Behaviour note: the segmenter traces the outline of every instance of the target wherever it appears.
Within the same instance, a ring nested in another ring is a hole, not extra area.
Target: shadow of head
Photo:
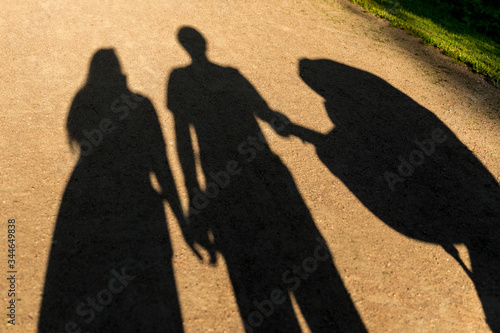
[[[360,124],[365,123],[372,119],[373,113],[371,108],[360,107],[361,104],[366,104],[366,101],[373,100],[376,92],[382,81],[375,76],[364,71],[327,59],[312,59],[303,58],[299,60],[299,75],[304,82],[314,91],[323,98],[328,105],[327,109],[328,115],[334,124],[337,126],[348,121],[358,121]]]
[[[305,58],[299,59],[299,75],[304,82],[312,89],[321,96],[326,99],[328,98],[328,93],[331,89],[328,89],[329,82],[324,82],[326,81],[320,79],[320,69],[325,66],[321,66],[318,62],[322,60],[312,60]]]
[[[385,82],[376,76],[367,72],[341,63],[326,59],[312,59],[303,58],[299,60],[299,75],[304,82],[317,93],[327,100],[346,94],[360,93],[364,96],[385,87],[379,87]]]
[[[123,84],[126,82],[126,78],[122,71],[119,60],[114,49],[99,49],[93,56],[90,65],[87,84],[92,85],[98,84],[102,85],[117,84]]]
[[[190,55],[193,60],[197,60],[205,57],[206,49],[207,44],[205,39],[201,33],[195,29],[188,26],[184,26],[179,29],[178,34],[178,41]]]

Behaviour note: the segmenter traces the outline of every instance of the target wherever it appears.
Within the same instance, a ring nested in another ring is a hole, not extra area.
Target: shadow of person
[[[315,145],[319,158],[371,212],[392,228],[406,236],[423,241],[439,244],[458,261],[475,285],[489,324],[493,331],[500,332],[500,258],[499,239],[500,195],[499,186],[495,179],[474,155],[435,115],[383,80],[367,72],[325,59],[314,60],[302,59],[299,64],[299,73],[304,82],[325,99],[325,108],[335,127],[330,133],[323,135],[290,123],[289,128],[291,133]],[[466,244],[471,262],[470,270],[462,261],[454,244]]]
[[[278,133],[285,135],[287,118],[270,109],[252,85],[234,68],[220,66],[209,61],[206,56],[206,41],[198,31],[190,27],[182,27],[178,33],[178,40],[192,58],[191,65],[173,70],[167,84],[167,106],[174,115],[178,152],[190,198],[189,215],[183,229],[186,237],[196,253],[195,245],[199,244],[208,250],[214,263],[216,250],[224,257],[241,317],[247,332],[299,332],[300,328],[292,304],[294,298],[312,332],[329,331],[363,332],[365,328],[334,265],[329,251],[295,185],[293,178],[278,156],[272,152],[257,122],[258,118],[270,124]],[[205,180],[204,187],[198,179],[196,168],[197,157]],[[196,143],[200,154],[195,154]]]
[[[87,82],[74,98],[67,119],[68,137],[71,145],[78,145],[80,156],[65,190],[56,223],[47,271],[38,327],[40,332],[183,332],[182,323],[171,261],[172,254],[162,197],[166,197],[179,218],[183,216],[166,156],[165,145],[156,112],[148,98],[132,93],[128,88],[114,49],[101,49],[96,52],[91,61]],[[164,193],[156,192],[152,184],[153,174]]]

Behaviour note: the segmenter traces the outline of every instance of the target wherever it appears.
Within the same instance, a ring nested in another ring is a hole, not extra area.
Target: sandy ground
[[[0,18],[1,38],[0,94],[1,116],[0,198],[1,242],[3,251],[2,276],[7,275],[7,221],[14,218],[16,222],[17,305],[15,326],[9,325],[5,316],[8,299],[6,278],[0,278],[2,318],[0,332],[36,332],[52,238],[63,194],[78,157],[68,144],[66,122],[72,99],[85,82],[92,55],[101,48],[115,48],[130,89],[149,98],[157,111],[167,146],[168,155],[185,210],[188,200],[176,147],[173,115],[166,108],[166,83],[172,69],[189,64],[189,57],[177,40],[176,34],[181,26],[192,26],[202,33],[208,43],[208,58],[219,65],[235,67],[252,84],[271,108],[285,114],[293,123],[326,134],[334,127],[326,113],[323,99],[298,76],[299,59],[328,59],[376,75],[437,116],[480,161],[499,182],[500,178],[500,92],[463,66],[456,64],[431,47],[420,45],[418,40],[344,1],[298,0],[262,1],[124,1],[94,0],[73,4],[57,0],[5,2]],[[313,146],[295,137],[283,138],[260,122],[271,148],[289,169],[298,189],[333,256],[335,265],[367,330],[371,332],[489,332],[484,313],[473,283],[457,262],[438,245],[411,239],[391,228],[373,214],[319,159]],[[219,256],[216,268],[200,262],[186,244],[169,206],[165,205],[174,254],[173,265],[185,332],[244,332],[223,256]],[[461,258],[470,266],[466,247],[457,245]],[[295,309],[304,333],[309,330],[296,304]]]

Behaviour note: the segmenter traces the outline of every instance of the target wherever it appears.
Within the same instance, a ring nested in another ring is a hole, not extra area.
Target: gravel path
[[[231,230],[215,225],[208,238],[218,241],[217,264],[209,265],[207,252],[201,250],[204,261],[200,261],[185,242],[171,206],[165,203],[167,226],[173,255],[171,263],[185,332],[239,332],[278,329],[297,321],[304,332],[338,327],[347,331],[364,326],[368,332],[486,332],[499,328],[494,316],[500,311],[496,252],[500,243],[495,222],[499,223],[500,139],[500,91],[487,84],[484,79],[380,19],[343,0],[133,1],[88,0],[78,4],[55,0],[5,2],[0,19],[1,136],[0,175],[0,218],[5,227],[7,219],[16,219],[16,326],[6,324],[7,279],[0,279],[2,306],[1,332],[37,332],[50,256],[55,256],[53,234],[59,228],[66,195],[78,167],[95,168],[97,161],[77,165],[79,153],[67,130],[68,116],[76,95],[86,84],[91,59],[99,49],[115,49],[129,90],[148,98],[157,114],[172,171],[185,212],[189,206],[185,160],[178,154],[180,125],[177,113],[187,108],[202,113],[205,103],[216,106],[226,102],[219,97],[230,92],[234,101],[224,107],[237,111],[255,102],[255,107],[286,116],[289,133],[280,133],[266,115],[257,113],[238,128],[234,115],[223,117],[225,134],[235,129],[234,136],[211,150],[208,143],[215,138],[215,129],[200,130],[193,149],[201,157],[190,165],[199,175],[230,155],[219,149],[258,122],[266,141],[258,163],[251,163],[239,191],[219,194],[216,199],[221,205],[209,213],[235,216],[235,205],[222,211],[232,199],[243,207],[234,220],[249,228],[247,234],[239,228],[230,240]],[[206,40],[208,63],[184,71],[198,79],[181,79],[186,104],[167,104],[167,82],[174,69],[189,66],[191,59],[176,37],[182,26],[192,27]],[[312,234],[325,241],[330,255],[323,280],[311,265],[309,274],[291,273],[308,291],[268,278],[287,273],[288,256],[300,264],[315,252]],[[273,287],[268,280],[290,289],[282,294],[293,313],[292,319],[277,307],[269,314],[251,314],[252,305],[264,301]],[[263,220],[297,221],[299,213],[309,224],[265,230],[247,221],[244,211]],[[138,288],[131,302],[148,310],[132,312],[146,323],[156,310]],[[414,150],[422,149],[423,163],[398,173],[399,156],[409,161]],[[89,258],[67,284],[81,286],[95,263]],[[335,303],[324,313],[315,312],[331,291],[346,298],[345,304]],[[95,232],[87,233],[80,225],[71,236],[92,250]],[[116,232],[112,242],[132,253],[134,235]],[[69,210],[76,218],[95,216],[72,207],[94,210],[75,199]],[[121,312],[103,309],[90,324],[99,325]],[[404,143],[413,140],[435,140],[432,152]],[[185,117],[191,134],[204,124],[203,116]],[[99,186],[87,188],[86,196],[102,199]],[[399,193],[376,185],[381,178],[390,185],[389,176]],[[8,245],[5,228],[0,238],[6,253]],[[127,302],[128,296],[117,296],[116,302]],[[421,228],[422,221],[440,224]],[[68,297],[66,284],[58,291]],[[329,285],[329,275],[340,277]],[[201,177],[202,189],[210,181]],[[440,200],[449,210],[440,211]],[[53,318],[48,323],[65,324]],[[270,184],[259,187],[259,179]],[[272,255],[263,250],[269,244]],[[133,142],[144,143],[139,135]],[[111,159],[102,166],[114,165]]]

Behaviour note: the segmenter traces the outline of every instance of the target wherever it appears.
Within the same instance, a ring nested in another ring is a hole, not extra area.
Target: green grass
[[[394,26],[407,30],[416,36],[422,38],[424,44],[429,44],[441,49],[443,53],[468,65],[476,72],[487,76],[496,87],[500,87],[500,45],[487,35],[470,28],[471,24],[458,19],[447,12],[445,7],[441,6],[440,1],[420,0],[350,0],[361,5],[368,11],[388,20]]]

